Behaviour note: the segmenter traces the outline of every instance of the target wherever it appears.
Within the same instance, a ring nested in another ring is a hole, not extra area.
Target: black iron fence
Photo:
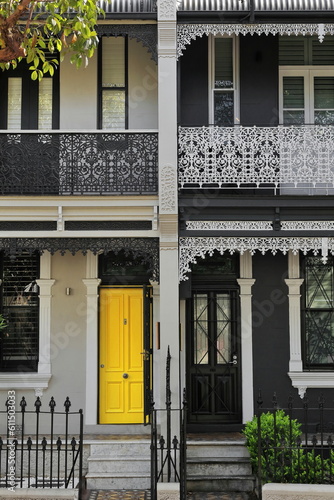
[[[153,132],[77,133],[62,133],[58,132],[42,133],[7,133],[0,133],[0,194],[53,195],[89,195],[156,194],[158,189],[158,134]]]
[[[171,401],[170,378],[170,367],[171,357],[169,347],[168,350],[166,364],[166,404],[164,409],[155,409],[153,399],[151,402],[151,500],[157,500],[157,487],[158,483],[178,483],[180,488],[180,500],[185,500],[187,495],[186,488],[186,411],[187,405],[184,397],[183,399],[182,408],[173,409]],[[158,433],[158,419],[163,422],[166,433],[166,437]],[[173,422],[175,427],[179,427],[179,439],[175,434],[172,438],[172,434]]]
[[[64,410],[56,411],[56,403],[53,396],[48,405],[48,410],[43,411],[41,399],[37,397],[33,409],[29,410],[27,402],[23,396],[17,409],[15,406],[15,398],[14,391],[10,391],[6,404],[6,409],[0,411],[1,430],[0,441],[0,487],[4,487],[13,491],[17,488],[79,488],[79,499],[81,499],[84,485],[83,478],[83,455],[82,451],[83,439],[83,413],[81,409],[77,412],[70,411],[71,403],[67,396],[64,405]]]
[[[282,407],[274,393],[270,407],[264,407],[262,397],[259,393],[257,416],[250,425],[246,432],[253,467],[258,476],[259,484],[259,495],[261,499],[261,485],[270,482],[287,483],[322,484],[334,484],[334,445],[333,441],[334,427],[334,410],[333,401],[329,402],[321,395],[315,404],[309,402],[307,396],[297,402],[290,396]]]

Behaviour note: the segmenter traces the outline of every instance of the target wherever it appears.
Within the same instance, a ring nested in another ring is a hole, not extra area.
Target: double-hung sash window
[[[0,332],[0,372],[36,372],[39,358],[39,299],[38,295],[39,289],[36,282],[39,276],[39,264],[40,256],[36,253],[21,253],[13,259],[7,256],[1,256],[1,312],[8,326]]]
[[[280,111],[280,123],[287,125],[296,125],[309,124],[328,125],[334,123],[334,41],[328,38],[321,45],[318,40],[311,37],[291,38],[287,39],[283,37],[280,43],[279,59],[280,63],[280,97],[279,101]]]
[[[312,256],[306,256],[304,260],[304,282],[303,305],[303,323],[304,369],[309,370],[321,370],[334,368],[334,277],[333,258],[329,257],[326,263],[323,263],[320,257]]]
[[[16,69],[3,71],[0,75],[0,128],[11,130],[47,130],[59,128],[59,71],[57,68],[53,77],[45,75],[41,81],[35,81],[31,79],[31,72],[23,60]]]
[[[210,46],[211,48],[211,63],[210,78],[211,82],[210,89],[210,100],[211,104],[210,123],[219,126],[233,126],[235,122],[236,108],[237,104],[236,99],[236,72],[235,55],[236,51],[235,42],[235,38],[231,37],[212,37]]]
[[[127,109],[127,38],[123,36],[118,37],[102,37],[101,41],[100,56],[100,127],[103,129],[124,129],[128,128]]]
[[[334,69],[300,69],[296,70],[288,69],[281,69],[280,73],[281,79],[281,114],[283,124],[288,125],[312,124],[327,125],[334,123]]]

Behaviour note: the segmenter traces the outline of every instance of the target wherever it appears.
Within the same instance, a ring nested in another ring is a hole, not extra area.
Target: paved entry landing
[[[144,490],[92,490],[87,500],[150,500],[150,491]],[[243,492],[188,492],[187,497],[188,500],[251,500],[250,496]]]

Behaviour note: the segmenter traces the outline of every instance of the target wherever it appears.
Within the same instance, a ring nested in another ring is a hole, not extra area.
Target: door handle
[[[103,368],[104,368],[104,364],[101,364],[100,367]]]
[[[126,373],[123,373],[123,378],[126,379],[130,376]]]

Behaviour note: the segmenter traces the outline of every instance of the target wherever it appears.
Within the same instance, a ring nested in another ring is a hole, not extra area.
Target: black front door
[[[187,374],[187,395],[189,404],[188,425],[188,430],[198,432],[212,430],[228,430],[232,424],[237,425],[241,423],[240,358],[240,345],[238,331],[238,289],[221,288],[212,290],[204,289],[193,290],[192,299],[188,301],[188,311]]]

